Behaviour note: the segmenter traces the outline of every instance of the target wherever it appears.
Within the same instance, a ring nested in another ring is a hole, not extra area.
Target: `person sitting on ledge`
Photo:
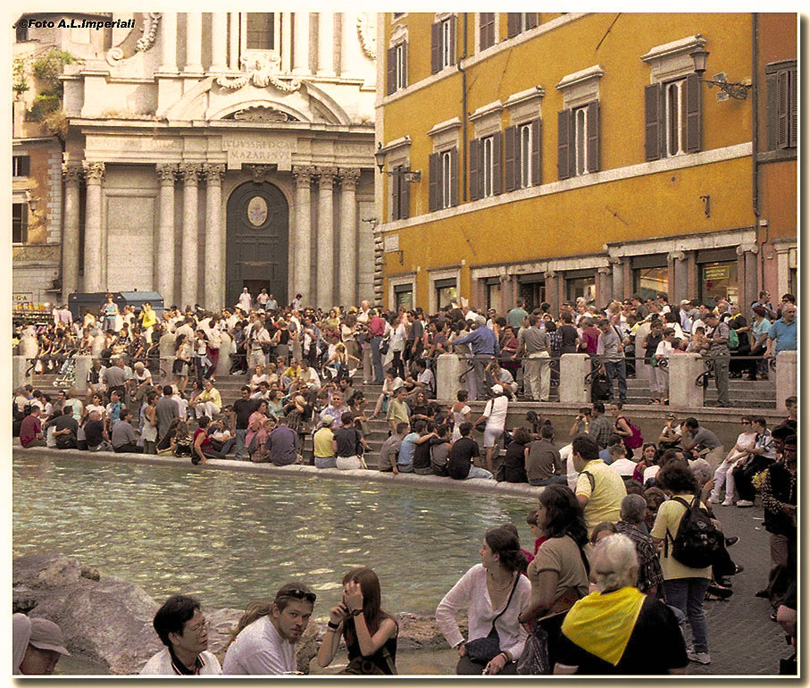
[[[161,641],[166,647],[151,658],[140,672],[141,675],[218,675],[222,673],[220,664],[216,656],[207,650],[209,623],[201,612],[199,601],[192,597],[181,595],[172,595],[160,608],[155,615],[153,625]]]
[[[114,452],[119,453],[143,453],[143,448],[136,445],[137,439],[135,432],[130,421],[132,414],[127,408],[121,408],[119,420],[113,426],[111,440]]]

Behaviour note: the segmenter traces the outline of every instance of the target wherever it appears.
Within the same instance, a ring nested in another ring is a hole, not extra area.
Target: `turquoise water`
[[[532,542],[524,517],[534,501],[462,491],[360,483],[316,477],[269,476],[222,471],[86,461],[70,456],[51,458],[27,454],[13,458],[13,556],[48,550],[77,558],[82,564],[141,586],[158,601],[178,592],[198,596],[206,608],[243,608],[249,600],[271,597],[279,586],[290,580],[303,580],[320,595],[314,615],[324,617],[339,598],[343,574],[359,564],[374,568],[381,580],[384,606],[394,612],[432,610],[468,567],[480,561],[478,552],[485,529],[511,520],[518,526],[525,545]]]

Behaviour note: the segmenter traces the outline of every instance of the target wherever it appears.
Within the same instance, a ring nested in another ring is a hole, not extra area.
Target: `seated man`
[[[141,671],[141,675],[217,675],[222,673],[220,665],[215,655],[207,651],[209,622],[205,618],[200,609],[200,603],[194,598],[183,595],[174,595],[167,600],[156,613],[153,622],[155,630],[166,648],[157,653],[149,660]]]
[[[408,423],[404,422],[397,423],[396,433],[390,435],[383,444],[380,453],[380,458],[378,466],[379,470],[385,472],[391,471],[396,474],[398,471],[397,462],[400,449],[402,442],[409,428]]]
[[[54,427],[54,432],[57,449],[72,449],[77,447],[78,423],[69,411],[63,412],[59,415],[54,414],[53,418],[47,422],[45,428]]]
[[[486,470],[473,465],[473,457],[481,456],[477,442],[470,437],[472,430],[472,423],[466,422],[459,427],[461,438],[451,445],[448,455],[448,473],[451,478],[461,480],[472,478],[479,478],[494,479],[493,474]]]
[[[288,427],[288,420],[283,417],[278,420],[278,425],[269,435],[266,442],[266,449],[268,450],[270,461],[275,465],[279,466],[292,464],[296,462],[300,448],[298,433]]]
[[[12,616],[13,653],[13,675],[45,675],[52,674],[61,655],[71,656],[64,646],[63,635],[58,625],[53,622],[43,618],[30,618],[24,614],[16,613]]]
[[[19,437],[22,448],[47,446],[44,436],[41,422],[39,418],[41,411],[40,406],[31,405],[31,411],[21,422]]]
[[[143,448],[136,445],[137,439],[135,432],[130,421],[132,413],[124,407],[120,412],[120,418],[113,426],[111,440],[114,451],[118,453],[143,453]]]
[[[250,606],[240,620],[237,629],[238,633],[226,651],[222,672],[227,675],[280,675],[297,673],[295,645],[301,638],[310,620],[317,595],[301,583],[288,583],[279,589],[272,604],[262,603]]]

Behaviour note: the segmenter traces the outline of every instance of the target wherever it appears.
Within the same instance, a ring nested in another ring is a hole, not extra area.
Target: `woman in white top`
[[[452,443],[461,438],[460,429],[461,424],[465,422],[470,422],[470,418],[471,408],[467,405],[467,401],[469,394],[467,390],[459,390],[457,393],[457,400],[450,408],[453,420],[453,424]]]
[[[675,330],[667,326],[663,331],[663,338],[656,349],[655,355],[656,359],[659,363],[655,368],[655,372],[657,377],[657,385],[662,399],[662,403],[668,403],[669,381],[669,375],[668,360],[674,350],[672,343],[675,336]],[[660,362],[666,358],[666,363],[660,366]]]
[[[494,473],[493,458],[494,451],[498,441],[504,432],[508,406],[508,399],[504,393],[503,387],[499,384],[494,384],[491,389],[495,396],[487,402],[482,416],[473,423],[477,426],[486,420],[486,426],[484,431],[483,446],[486,451],[487,470]]]
[[[264,381],[269,381],[267,376],[265,372],[265,368],[263,364],[257,363],[255,371],[250,380],[249,384],[253,392],[258,391],[260,383]]]
[[[455,673],[462,675],[489,674],[516,674],[516,664],[523,651],[527,633],[517,619],[521,611],[528,603],[531,595],[531,582],[520,573],[526,565],[526,559],[514,534],[505,527],[497,527],[487,531],[480,552],[482,562],[470,568],[444,597],[436,609],[437,625],[451,646],[458,650],[460,656]],[[472,661],[467,645],[473,641],[486,638],[495,627],[501,652],[486,660]],[[461,612],[466,612],[469,628],[468,637],[465,642],[454,616]]]
[[[404,383],[401,377],[398,376],[393,368],[388,368],[386,371],[381,393],[378,399],[370,419],[375,419],[382,412],[383,414],[387,413],[387,403],[391,401],[395,390],[403,386]]]
[[[391,336],[390,348],[393,355],[392,365],[399,376],[405,378],[404,357],[404,351],[407,339],[409,327],[407,313],[402,313],[398,320],[392,323],[393,332]]]

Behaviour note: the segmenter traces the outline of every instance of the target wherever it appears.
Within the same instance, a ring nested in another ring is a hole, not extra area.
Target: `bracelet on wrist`
[[[355,617],[363,613],[362,607],[361,609],[352,610],[351,614],[352,614],[353,617]]]
[[[340,624],[338,624],[333,623],[330,619],[327,624],[327,627],[330,629],[334,630],[338,629],[339,625]]]

